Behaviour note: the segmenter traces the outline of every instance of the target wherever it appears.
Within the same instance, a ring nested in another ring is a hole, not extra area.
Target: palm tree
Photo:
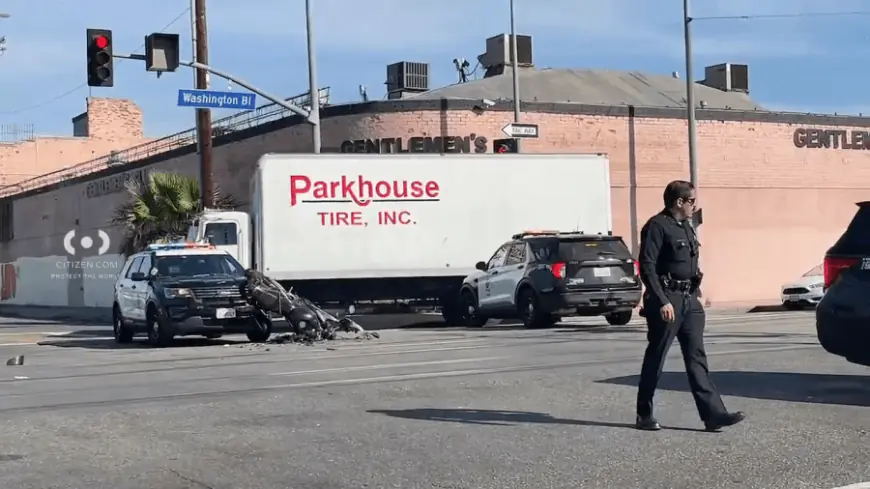
[[[123,227],[123,235],[118,251],[127,257],[144,249],[150,243],[174,241],[186,237],[189,222],[203,212],[199,183],[198,179],[175,173],[151,173],[147,183],[131,180],[125,184],[131,199],[116,209],[109,223]],[[216,209],[233,209],[239,206],[238,200],[230,195],[224,195],[216,188],[213,201]]]

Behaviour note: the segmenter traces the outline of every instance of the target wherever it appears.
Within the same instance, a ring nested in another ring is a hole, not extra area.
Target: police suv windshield
[[[156,257],[157,276],[170,277],[197,277],[215,275],[244,276],[244,269],[231,255],[215,254],[185,254],[183,255],[169,255]]]

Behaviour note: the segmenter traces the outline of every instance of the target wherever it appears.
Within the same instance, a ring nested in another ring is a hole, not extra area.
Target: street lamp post
[[[322,146],[320,117],[319,96],[319,90],[317,78],[316,60],[314,44],[312,0],[305,0],[306,16],[307,48],[309,79],[310,109],[308,118],[312,128],[312,133],[313,153],[317,154],[321,153],[321,146]]]
[[[513,96],[514,102],[514,123],[520,123],[521,114],[520,105],[519,83],[518,70],[518,53],[516,33],[515,22],[515,0],[510,0],[510,23],[511,37],[510,41],[511,45],[512,69]],[[517,152],[521,152],[520,140],[517,138],[516,143]]]
[[[695,83],[693,72],[694,68],[693,63],[692,41],[691,36],[691,21],[689,0],[683,0],[683,18],[685,50],[686,82],[686,89],[687,93],[686,97],[687,109],[688,133],[689,164],[690,168],[690,180],[697,190],[698,184],[698,171],[696,145]]]

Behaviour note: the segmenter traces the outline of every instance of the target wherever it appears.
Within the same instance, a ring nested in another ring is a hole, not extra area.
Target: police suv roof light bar
[[[539,235],[558,235],[563,233],[557,230],[526,230],[513,236],[512,239],[519,239],[526,236]]]
[[[216,249],[213,245],[200,243],[171,243],[167,244],[154,244],[148,245],[148,251],[162,251],[171,250],[194,249]]]

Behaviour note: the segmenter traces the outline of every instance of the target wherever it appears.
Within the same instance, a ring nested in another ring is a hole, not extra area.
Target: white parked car
[[[824,274],[823,265],[818,265],[806,273],[796,281],[788,283],[782,286],[781,294],[781,298],[783,306],[789,309],[800,309],[817,305],[824,295]]]

